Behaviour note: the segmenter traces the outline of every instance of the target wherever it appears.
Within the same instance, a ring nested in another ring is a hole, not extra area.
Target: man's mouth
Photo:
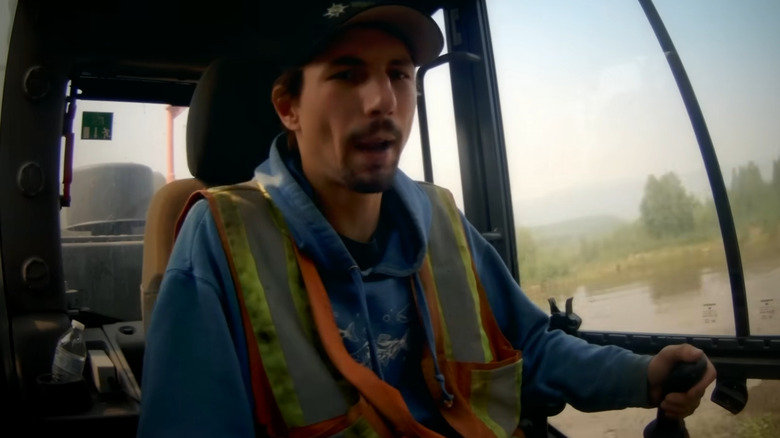
[[[374,137],[365,139],[358,141],[356,145],[356,149],[363,151],[382,151],[387,149],[391,147],[395,142],[395,140],[388,137],[383,138],[381,137]]]

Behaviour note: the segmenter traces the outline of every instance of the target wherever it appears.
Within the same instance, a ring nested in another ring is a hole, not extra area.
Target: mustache
[[[364,127],[359,128],[349,134],[348,139],[350,143],[358,143],[361,139],[383,133],[390,134],[396,141],[400,141],[403,136],[401,128],[391,119],[387,118],[382,119],[376,119]]]

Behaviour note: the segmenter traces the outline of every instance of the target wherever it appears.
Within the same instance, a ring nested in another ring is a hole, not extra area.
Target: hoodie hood
[[[302,172],[299,158],[287,150],[285,134],[281,134],[274,139],[268,159],[255,170],[255,180],[263,185],[270,194],[286,219],[288,227],[299,249],[311,257],[322,272],[345,273],[357,266],[338,233],[333,228],[316,205],[313,191]],[[399,169],[396,173],[391,189],[384,194],[383,202],[399,203],[401,208],[387,208],[390,231],[386,248],[378,263],[362,274],[379,273],[394,276],[410,276],[420,268],[426,252],[432,212],[429,199],[419,186]]]

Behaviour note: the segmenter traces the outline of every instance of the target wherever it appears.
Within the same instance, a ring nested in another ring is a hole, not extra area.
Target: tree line
[[[695,234],[708,236],[717,231],[717,216],[712,198],[700,200],[684,188],[678,176],[673,171],[658,177],[652,174],[648,177],[644,189],[644,195],[640,205],[640,221],[645,231],[655,239],[678,238]],[[759,168],[753,161],[732,170],[731,183],[727,190],[729,202],[736,226],[741,233],[752,227],[758,227],[768,233],[776,233],[780,215],[780,159],[773,161],[771,179],[765,181]]]
[[[538,241],[530,229],[519,227],[516,232],[518,260],[523,284],[542,284],[575,274],[581,266],[598,262],[619,261],[635,254],[678,245],[694,244],[719,239],[720,231],[715,204],[711,196],[701,199],[687,191],[677,173],[669,172],[659,176],[649,175],[645,183],[643,196],[639,204],[639,219],[619,226],[607,235],[582,237],[577,241],[549,243]],[[744,237],[757,232],[765,238],[773,238],[780,233],[780,157],[772,162],[771,173],[766,179],[753,161],[731,170],[731,180],[727,189],[727,196],[742,245]]]

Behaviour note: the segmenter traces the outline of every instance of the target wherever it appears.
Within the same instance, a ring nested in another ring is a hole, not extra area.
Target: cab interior
[[[246,181],[268,152],[270,141],[282,130],[269,101],[270,86],[278,73],[272,59],[284,52],[291,21],[309,3],[226,0],[219,2],[90,0],[8,2],[11,25],[0,121],[0,263],[0,427],[6,437],[19,427],[28,432],[72,431],[80,436],[135,436],[140,407],[144,334],[172,245],[179,212],[193,190]],[[466,215],[502,255],[515,279],[520,279],[506,154],[486,2],[481,0],[417,1],[422,9],[442,16],[449,52],[434,65],[421,67],[421,77],[441,63],[449,65]],[[748,401],[745,379],[780,380],[780,337],[737,330],[735,336],[581,331],[571,308],[564,311],[552,307],[554,323],[593,343],[622,346],[639,353],[655,353],[666,345],[687,341],[705,350],[718,369],[717,398],[723,415],[735,415]],[[76,129],[78,107],[101,108],[112,103],[142,105],[166,115],[168,142],[159,144],[162,156],[167,148],[170,172],[174,131],[179,145],[176,166],[186,166],[190,175],[177,179],[146,166],[111,161],[74,168],[75,138],[96,138],[102,133]],[[93,385],[83,406],[39,382],[39,377],[50,371],[55,342],[74,318],[86,324],[88,349],[105,351],[115,368],[114,378],[102,392]],[[547,421],[562,411],[564,405],[524,401],[523,420],[530,436],[565,436]],[[431,167],[424,92],[421,85],[420,129],[423,143],[421,160],[428,176]],[[732,287],[739,290],[739,265],[731,256]]]

